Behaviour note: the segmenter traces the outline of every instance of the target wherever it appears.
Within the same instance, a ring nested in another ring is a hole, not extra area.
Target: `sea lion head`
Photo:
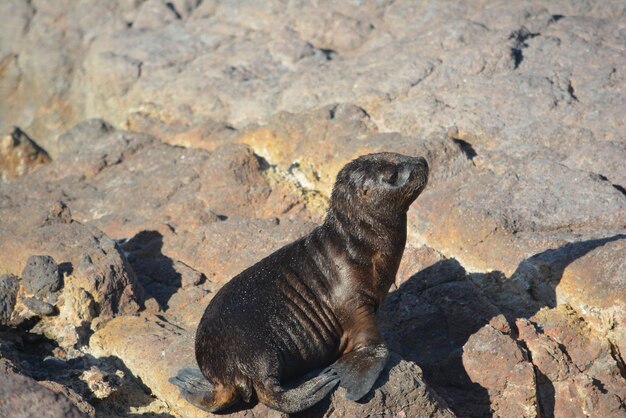
[[[357,210],[383,214],[404,213],[424,189],[428,181],[429,167],[424,157],[412,157],[396,153],[385,152],[361,156],[349,163],[340,170],[332,193],[330,205],[332,209],[351,212]]]

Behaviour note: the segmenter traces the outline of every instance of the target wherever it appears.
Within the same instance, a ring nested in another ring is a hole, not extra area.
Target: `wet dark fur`
[[[404,250],[406,238],[406,211],[425,186],[428,178],[428,166],[423,158],[414,158],[391,153],[380,153],[361,157],[346,165],[337,176],[325,222],[307,235],[280,249],[233,278],[213,297],[202,318],[196,334],[196,358],[202,373],[217,389],[203,401],[193,400],[195,395],[187,393],[188,399],[205,410],[218,410],[240,399],[248,402],[256,394],[261,401],[276,409],[291,413],[309,407],[331,391],[338,382],[347,388],[349,398],[358,399],[370,390],[389,355],[377,328],[374,315],[394,280]],[[288,382],[314,369],[331,366],[306,388],[295,388],[286,396]]]

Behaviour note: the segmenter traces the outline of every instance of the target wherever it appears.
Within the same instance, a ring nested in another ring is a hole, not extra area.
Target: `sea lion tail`
[[[238,400],[238,395],[236,390],[232,387],[227,387],[220,385],[214,385],[205,378],[201,371],[197,368],[184,368],[179,371],[176,376],[170,378],[169,382],[177,386],[185,399],[198,408],[208,412],[215,412],[225,408],[231,405]]]
[[[309,408],[320,401],[332,391],[336,387],[339,382],[339,378],[333,370],[327,370],[313,378],[304,382],[293,388],[284,388],[276,381],[270,381],[264,388],[257,388],[257,395],[260,401],[272,408],[285,413],[295,413]]]

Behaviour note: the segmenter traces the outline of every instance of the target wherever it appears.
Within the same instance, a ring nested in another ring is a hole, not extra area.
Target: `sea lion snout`
[[[404,188],[404,207],[408,208],[412,203],[421,193],[427,185],[429,176],[429,166],[426,159],[423,157],[406,157],[406,162],[403,164],[408,166],[407,168],[410,172]]]
[[[413,163],[418,169],[425,170],[427,176],[429,171],[429,166],[427,160],[423,157],[419,156],[417,157],[410,157]]]
[[[426,159],[423,157],[410,157],[412,165],[413,165],[412,170],[411,177],[411,181],[423,183],[423,186],[425,186],[428,180],[429,174],[429,166]]]
[[[426,159],[420,156],[411,156],[390,152],[384,152],[361,156],[347,164],[338,174],[331,198],[331,207],[335,208],[340,213],[353,213],[356,207],[360,208],[359,212],[376,216],[388,217],[390,212],[395,213],[405,213],[411,204],[419,195],[427,184],[429,173],[429,167]]]

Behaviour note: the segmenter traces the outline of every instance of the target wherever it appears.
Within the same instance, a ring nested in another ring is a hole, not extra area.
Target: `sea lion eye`
[[[393,185],[397,182],[398,176],[398,172],[395,168],[392,172],[386,174],[383,178],[385,182],[391,185]]]

